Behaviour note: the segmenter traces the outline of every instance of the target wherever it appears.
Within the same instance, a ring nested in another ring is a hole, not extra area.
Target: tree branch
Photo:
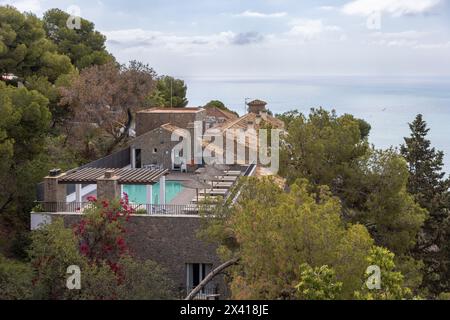
[[[235,264],[239,261],[239,258],[235,258],[233,259],[228,261],[223,264],[215,269],[205,277],[197,287],[193,290],[189,294],[185,299],[186,300],[193,300],[198,294],[210,281],[224,270]]]

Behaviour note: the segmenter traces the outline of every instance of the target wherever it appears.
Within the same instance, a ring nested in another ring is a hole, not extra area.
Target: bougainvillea
[[[120,281],[121,270],[119,262],[122,257],[129,254],[129,249],[125,241],[126,235],[126,230],[125,225],[134,211],[129,202],[128,195],[125,193],[123,198],[117,201],[101,201],[92,196],[87,199],[91,205],[85,210],[83,218],[75,227],[74,231],[79,240],[79,249],[81,254],[87,258],[92,263],[106,263],[117,274]]]

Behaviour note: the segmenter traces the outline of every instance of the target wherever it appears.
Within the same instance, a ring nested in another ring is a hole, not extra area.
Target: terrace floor
[[[196,194],[196,190],[187,188],[184,187],[182,191],[170,202],[170,205],[184,205],[190,203],[193,198],[195,198]],[[172,172],[166,177],[167,181],[180,181],[178,182],[194,180],[193,179],[195,175],[195,174],[186,173]]]

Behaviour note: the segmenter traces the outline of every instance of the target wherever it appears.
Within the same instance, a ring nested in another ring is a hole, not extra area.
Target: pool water
[[[129,197],[129,201],[133,203],[140,204],[147,204],[146,195],[146,185],[123,185],[123,192],[127,193]],[[166,204],[170,203],[183,189],[183,187],[180,182],[172,181],[166,181]],[[158,183],[153,186],[153,204],[160,204],[160,184]]]

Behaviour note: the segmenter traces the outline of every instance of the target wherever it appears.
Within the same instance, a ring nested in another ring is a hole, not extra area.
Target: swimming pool
[[[146,195],[146,185],[123,185],[123,192],[127,193],[129,197],[129,201],[133,203],[140,204],[147,204]],[[166,204],[170,203],[183,189],[182,183],[174,181],[166,181]],[[160,184],[158,183],[153,186],[153,204],[160,204]]]

